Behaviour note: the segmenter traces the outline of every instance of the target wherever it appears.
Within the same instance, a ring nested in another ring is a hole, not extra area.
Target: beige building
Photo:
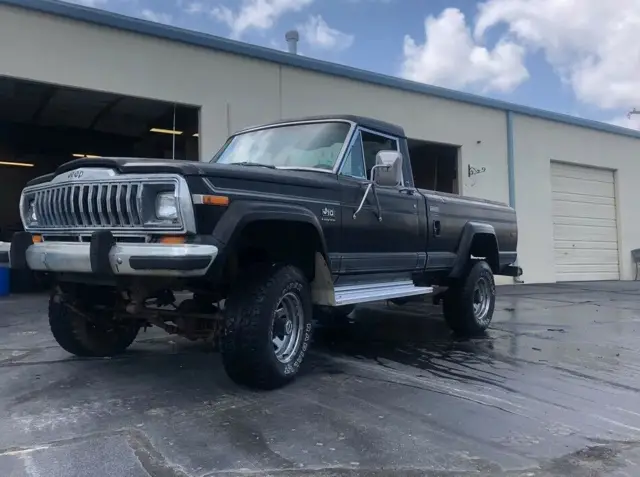
[[[640,132],[393,78],[291,54],[82,7],[44,0],[0,0],[0,187],[6,203],[16,203],[21,188],[30,177],[53,171],[58,164],[79,155],[111,155],[209,160],[230,133],[247,126],[276,119],[319,114],[350,113],[370,116],[403,125],[411,145],[417,185],[510,203],[517,209],[519,225],[519,257],[524,283],[606,279],[632,279],[636,271],[629,251],[640,246],[640,222],[635,217],[636,204],[640,203],[640,163],[634,155],[640,146]],[[9,234],[16,226],[17,211],[5,206],[0,214],[0,233]]]

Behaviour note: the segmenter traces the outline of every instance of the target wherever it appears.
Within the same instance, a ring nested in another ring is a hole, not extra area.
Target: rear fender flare
[[[470,252],[474,237],[479,234],[486,234],[491,235],[495,238],[496,236],[494,227],[490,224],[479,222],[467,222],[463,228],[458,246],[456,252],[457,256],[449,276],[451,278],[459,278],[463,273],[470,257]]]

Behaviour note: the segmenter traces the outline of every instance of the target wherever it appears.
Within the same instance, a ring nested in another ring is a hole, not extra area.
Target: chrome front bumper
[[[36,271],[64,273],[98,273],[102,275],[137,276],[198,277],[206,273],[218,254],[218,248],[212,245],[200,244],[119,243],[112,244],[98,241],[87,242],[46,242],[21,244],[14,239],[8,254],[11,268],[25,268]]]

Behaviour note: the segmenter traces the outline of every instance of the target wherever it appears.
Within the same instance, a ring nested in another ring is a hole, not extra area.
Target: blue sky
[[[285,49],[284,32],[296,27],[301,33],[300,52],[308,56],[541,108],[631,127],[639,126],[640,119],[626,120],[626,113],[635,106],[640,107],[640,94],[635,86],[636,78],[640,78],[640,50],[637,34],[640,23],[640,4],[638,0],[619,0],[609,3],[598,0],[183,0],[69,0],[81,4],[274,48]]]

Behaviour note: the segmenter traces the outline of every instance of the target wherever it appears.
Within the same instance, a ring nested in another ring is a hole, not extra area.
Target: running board
[[[346,305],[377,301],[412,296],[429,294],[433,292],[433,287],[416,287],[412,281],[408,280],[402,281],[380,283],[351,285],[339,287],[336,287],[334,292],[336,306]]]

